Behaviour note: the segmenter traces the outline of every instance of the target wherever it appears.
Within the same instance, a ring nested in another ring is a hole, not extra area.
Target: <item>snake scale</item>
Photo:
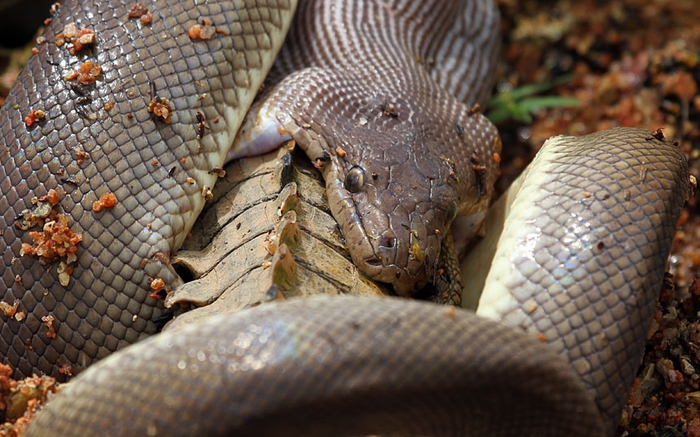
[[[679,211],[690,189],[685,158],[675,146],[639,129],[617,129],[582,138],[558,137],[541,154],[520,191],[544,188],[533,208],[513,205],[513,215],[524,215],[525,224],[509,226],[526,234],[506,234],[483,298],[485,319],[465,311],[404,300],[343,297],[273,303],[152,338],[104,360],[84,372],[38,416],[28,435],[314,435],[379,433],[413,435],[609,435],[614,429],[639,357]],[[0,327],[0,351],[20,376],[39,371],[54,375],[68,363],[76,370],[156,331],[163,305],[151,296],[151,281],[160,280],[171,290],[183,283],[169,262],[201,210],[245,114],[287,32],[297,5],[288,1],[144,1],[153,17],[149,25],[128,17],[132,2],[64,2],[0,112],[0,214],[3,302],[17,305],[24,318],[4,315]],[[301,1],[288,39],[238,140],[260,153],[291,136],[323,172],[330,207],[343,232],[355,264],[370,277],[393,284],[396,294],[409,295],[434,279],[442,240],[452,226],[460,241],[475,232],[491,194],[498,143],[496,131],[472,105],[487,98],[496,51],[498,13],[491,1],[440,2],[388,1]],[[79,234],[63,252],[38,260],[29,247],[36,226],[49,236],[57,222]],[[69,23],[95,31],[95,41],[74,53],[55,42],[58,34],[70,35]],[[78,85],[67,77],[86,60],[102,66],[94,85]],[[116,195],[115,206],[94,212],[95,202],[109,192]],[[187,33],[197,24],[214,33],[200,40]],[[527,214],[542,211],[542,219]]]

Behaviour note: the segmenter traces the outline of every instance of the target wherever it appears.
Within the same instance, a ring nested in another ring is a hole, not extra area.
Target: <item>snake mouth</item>
[[[374,256],[369,258],[368,258],[364,261],[367,265],[380,268],[384,266],[383,265],[381,261],[378,257]]]

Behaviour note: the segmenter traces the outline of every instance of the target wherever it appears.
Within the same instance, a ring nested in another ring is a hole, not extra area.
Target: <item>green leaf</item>
[[[531,112],[538,110],[557,107],[576,106],[581,103],[577,99],[572,97],[550,96],[543,96],[537,97],[535,95],[549,90],[558,85],[568,82],[573,79],[574,74],[568,74],[559,77],[549,82],[523,85],[513,90],[501,93],[491,99],[488,105],[488,110],[485,115],[494,123],[497,124],[510,119],[526,124],[532,123],[532,119]]]
[[[572,97],[554,96],[544,96],[540,97],[531,97],[518,102],[517,107],[523,110],[532,111],[543,109],[562,107],[578,106],[581,102],[577,99]]]

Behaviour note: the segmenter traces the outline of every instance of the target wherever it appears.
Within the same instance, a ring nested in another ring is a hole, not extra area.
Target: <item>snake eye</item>
[[[360,167],[354,165],[348,172],[345,179],[344,184],[345,189],[352,193],[357,193],[362,190],[364,186],[365,180],[364,170]]]

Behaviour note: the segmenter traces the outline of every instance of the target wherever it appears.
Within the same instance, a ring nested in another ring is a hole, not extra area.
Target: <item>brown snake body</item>
[[[349,298],[273,304],[153,339],[106,360],[84,373],[38,417],[31,435],[85,434],[136,435],[297,435],[352,434],[394,431],[409,435],[602,435],[613,430],[631,377],[649,309],[659,288],[675,221],[689,188],[685,159],[676,148],[638,129],[613,131],[585,139],[610,158],[593,159],[584,152],[566,166],[565,186],[584,228],[597,229],[567,254],[586,265],[562,272],[556,268],[570,263],[557,252],[541,266],[554,272],[553,285],[535,287],[533,298],[516,293],[506,307],[534,315],[533,322],[514,320],[528,335],[459,311],[417,303]],[[25,68],[0,115],[0,221],[5,303],[17,301],[27,320],[4,319],[0,328],[0,350],[21,375],[38,370],[54,374],[63,363],[80,367],[156,330],[155,319],[164,310],[150,295],[149,281],[161,278],[171,290],[182,283],[169,262],[201,209],[241,121],[283,38],[295,7],[285,2],[153,2],[154,22],[146,27],[126,17],[130,4],[118,2],[86,4],[65,2],[47,32],[47,40]],[[369,276],[393,284],[397,293],[406,295],[434,280],[440,244],[455,215],[473,216],[460,224],[470,234],[490,197],[496,137],[494,128],[470,106],[486,97],[491,72],[497,14],[491,2],[301,2],[289,42],[272,73],[270,85],[254,114],[282,138],[291,135],[324,172],[330,207],[344,234],[354,261]],[[35,257],[20,254],[32,221],[42,214],[31,198],[68,216],[70,229],[83,232],[74,260],[60,257],[42,266]],[[69,21],[94,28],[98,41],[77,56],[56,45],[53,38]],[[573,279],[581,284],[594,313],[577,299],[550,311],[547,299],[537,295]],[[104,68],[94,87],[79,87],[64,80],[65,72],[92,58]],[[204,17],[222,31],[209,40],[192,41],[186,31]],[[146,109],[152,97],[166,98],[172,106],[172,121],[158,119]],[[106,192],[116,193],[116,206],[94,213],[91,205]],[[23,119],[31,109],[42,109],[47,117],[30,127]],[[243,142],[265,142],[270,130],[241,136]],[[579,180],[591,181],[592,200],[581,200]],[[531,246],[555,237],[542,224]],[[532,339],[544,333],[563,358]],[[55,317],[56,339],[46,335],[48,315]],[[473,68],[455,61],[459,53],[473,57]],[[615,296],[621,278],[636,287]],[[59,191],[59,203],[40,199],[52,189]],[[575,343],[586,333],[594,333],[593,343]],[[522,257],[540,262],[539,252],[531,251]],[[205,136],[198,126],[200,114],[207,120]],[[605,384],[610,375],[621,378],[610,388]],[[600,244],[601,232],[615,237]],[[602,264],[603,277],[590,269]],[[506,386],[517,393],[502,398]],[[567,221],[551,226],[569,230]],[[222,397],[232,393],[228,410]],[[592,222],[607,214],[613,221]],[[151,405],[147,416],[134,416]],[[517,319],[507,310],[503,319]]]

